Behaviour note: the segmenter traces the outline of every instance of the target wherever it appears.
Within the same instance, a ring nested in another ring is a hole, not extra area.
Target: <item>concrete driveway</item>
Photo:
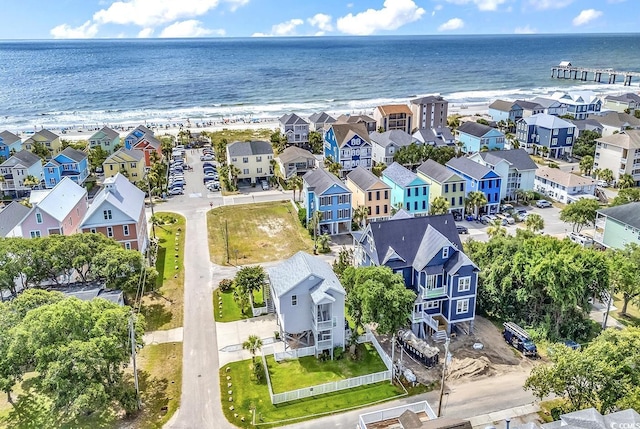
[[[279,330],[276,321],[275,316],[272,314],[234,322],[222,323],[216,322],[216,327],[218,342],[219,365],[221,367],[231,362],[244,360],[252,358],[250,352],[242,348],[242,343],[247,339],[249,335],[257,335],[262,341],[264,346],[273,346],[277,352],[284,350],[284,344],[280,341],[276,341],[273,333]]]

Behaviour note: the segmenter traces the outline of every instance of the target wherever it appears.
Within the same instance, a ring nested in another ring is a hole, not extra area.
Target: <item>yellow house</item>
[[[52,157],[56,155],[61,152],[62,148],[62,143],[58,135],[46,129],[43,129],[37,132],[36,132],[23,142],[23,148],[33,153],[34,146],[35,143],[39,143],[44,145],[49,151],[51,156]]]
[[[143,179],[145,170],[145,165],[144,152],[139,150],[130,150],[122,148],[111,155],[103,162],[103,169],[105,177],[106,178],[114,176],[120,172],[123,176],[127,177],[130,182],[134,183]]]
[[[244,142],[236,141],[226,146],[226,151],[227,163],[236,167],[238,172],[237,178],[239,183],[248,184],[255,184],[266,179],[274,174],[273,173],[271,164],[274,158],[273,150],[271,144],[265,141],[256,141]],[[231,178],[231,170],[229,173]]]
[[[430,183],[430,207],[436,197],[441,196],[445,198],[449,204],[449,213],[457,212],[464,216],[466,189],[466,184],[464,179],[446,167],[433,160],[429,159],[418,167],[416,173],[422,179]]]
[[[370,221],[376,221],[388,219],[391,215],[391,208],[390,204],[391,198],[391,188],[371,172],[360,166],[359,166],[347,175],[346,182],[346,186],[352,193],[352,207],[354,211],[361,206],[366,206],[368,209],[368,215],[367,219]]]

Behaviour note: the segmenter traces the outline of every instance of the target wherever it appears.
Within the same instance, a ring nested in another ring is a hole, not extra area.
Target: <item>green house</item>
[[[622,205],[599,210],[596,217],[594,240],[608,248],[623,249],[627,244],[632,243],[640,245],[640,202],[634,202]]]

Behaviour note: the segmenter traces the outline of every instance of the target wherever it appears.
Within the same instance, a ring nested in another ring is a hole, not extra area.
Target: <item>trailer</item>
[[[502,325],[504,326],[503,336],[506,342],[523,353],[524,356],[531,357],[537,357],[537,347],[523,328],[512,322],[506,322]]]
[[[438,359],[439,349],[431,346],[429,344],[415,336],[411,330],[401,331],[398,333],[397,340],[397,344],[408,354],[415,360],[428,367],[432,367],[438,364]]]

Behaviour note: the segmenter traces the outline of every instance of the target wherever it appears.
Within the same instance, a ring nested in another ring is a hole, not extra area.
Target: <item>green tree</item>
[[[586,175],[590,175],[592,171],[594,164],[594,160],[593,156],[588,155],[583,157],[580,161],[579,165],[580,171],[584,173]]]
[[[628,243],[623,250],[615,250],[611,252],[609,263],[609,269],[612,288],[617,293],[622,295],[623,305],[620,314],[626,315],[629,302],[640,297],[640,246],[634,243]]]
[[[580,232],[583,227],[594,224],[596,216],[596,212],[600,207],[600,206],[597,200],[589,199],[579,199],[579,200],[565,206],[560,213],[560,219],[565,222],[572,223],[572,230],[575,232]]]
[[[171,157],[174,145],[173,138],[174,137],[168,136],[164,136],[160,138],[161,142],[161,151],[165,159],[169,159]]]
[[[237,190],[238,186],[238,177],[241,173],[240,169],[231,163],[228,167],[229,175],[232,181],[233,186],[233,190]]]
[[[88,159],[90,166],[92,172],[95,172],[98,167],[102,167],[103,164],[109,155],[100,145],[96,145],[96,146],[90,149],[89,152]]]
[[[308,136],[309,140],[309,144],[311,149],[312,154],[322,154],[323,152],[323,139],[321,133],[316,131],[311,131]]]
[[[251,302],[253,302],[253,292],[261,290],[266,280],[266,273],[263,268],[264,267],[257,265],[259,266],[250,266],[241,268],[236,275],[234,279],[235,287],[242,293],[249,295]]]
[[[321,253],[328,253],[330,250],[329,244],[331,240],[330,236],[327,234],[321,234],[317,239],[317,243]]]
[[[339,252],[338,257],[333,263],[333,270],[339,278],[343,275],[342,274],[346,268],[354,265],[354,252],[352,248],[348,249],[343,246]]]
[[[472,191],[468,193],[465,203],[468,212],[473,212],[475,218],[477,219],[479,215],[479,211],[481,207],[483,207],[487,204],[487,200],[485,194],[480,191]]]
[[[36,155],[40,157],[43,160],[49,159],[51,155],[51,151],[46,147],[44,143],[38,142],[33,142],[32,144],[32,148],[31,152]]]
[[[598,178],[605,181],[608,185],[609,184],[614,181],[614,176],[612,170],[607,168],[605,168],[600,171],[598,175]]]
[[[540,152],[541,152],[543,157],[548,157],[550,152],[549,148],[546,146],[541,146],[540,148]]]
[[[323,218],[323,213],[316,209],[312,214],[309,220],[307,227],[312,231],[314,239],[314,253],[318,252],[317,251],[318,241],[318,237],[320,233],[320,223]]]
[[[621,176],[620,177],[618,181],[618,186],[620,189],[624,189],[631,188],[635,186],[635,181],[631,175],[629,174],[625,174]]]
[[[534,213],[530,213],[524,223],[526,229],[534,233],[540,231],[544,230],[544,220],[540,214]]]
[[[640,202],[640,188],[626,188],[619,190],[617,195],[610,204],[612,206],[622,205],[631,202]]]
[[[274,156],[281,154],[286,148],[288,140],[286,135],[281,134],[279,130],[275,130],[270,137],[270,141],[273,147],[274,151]]]
[[[23,185],[26,187],[32,188],[40,185],[41,184],[41,180],[32,175],[28,175],[23,182]]]
[[[490,126],[488,125],[490,125],[489,121],[483,118],[480,118],[475,121],[479,124]]]
[[[502,225],[502,220],[498,219],[488,226],[487,230],[487,234],[489,238],[498,237],[505,237],[507,234],[507,229],[503,226]]]
[[[301,194],[303,189],[304,183],[303,178],[297,175],[295,175],[288,179],[288,184],[289,188],[293,190],[293,193],[294,201],[299,201],[301,198]],[[298,190],[298,199],[295,198],[296,190]]]
[[[572,154],[579,157],[590,156],[595,156],[596,140],[602,136],[598,132],[589,130],[585,130],[580,132],[573,145]]]
[[[361,229],[364,229],[366,225],[369,212],[369,207],[362,205],[352,210],[353,219],[352,220],[359,225]]]
[[[251,335],[242,343],[242,348],[249,351],[252,357],[252,362],[255,363],[255,356],[258,350],[262,348],[263,344],[262,340],[256,335]]]
[[[341,163],[334,161],[331,157],[327,157],[326,159],[325,157],[325,166],[327,170],[328,171],[337,177],[340,178],[340,173],[342,169],[342,167]]]
[[[374,161],[374,164],[372,168],[372,173],[378,177],[381,177],[383,172],[386,168],[387,167],[386,164],[382,163],[375,163]]]
[[[431,203],[429,213],[431,215],[440,215],[448,213],[449,209],[449,203],[446,198],[442,196],[437,196]]]

